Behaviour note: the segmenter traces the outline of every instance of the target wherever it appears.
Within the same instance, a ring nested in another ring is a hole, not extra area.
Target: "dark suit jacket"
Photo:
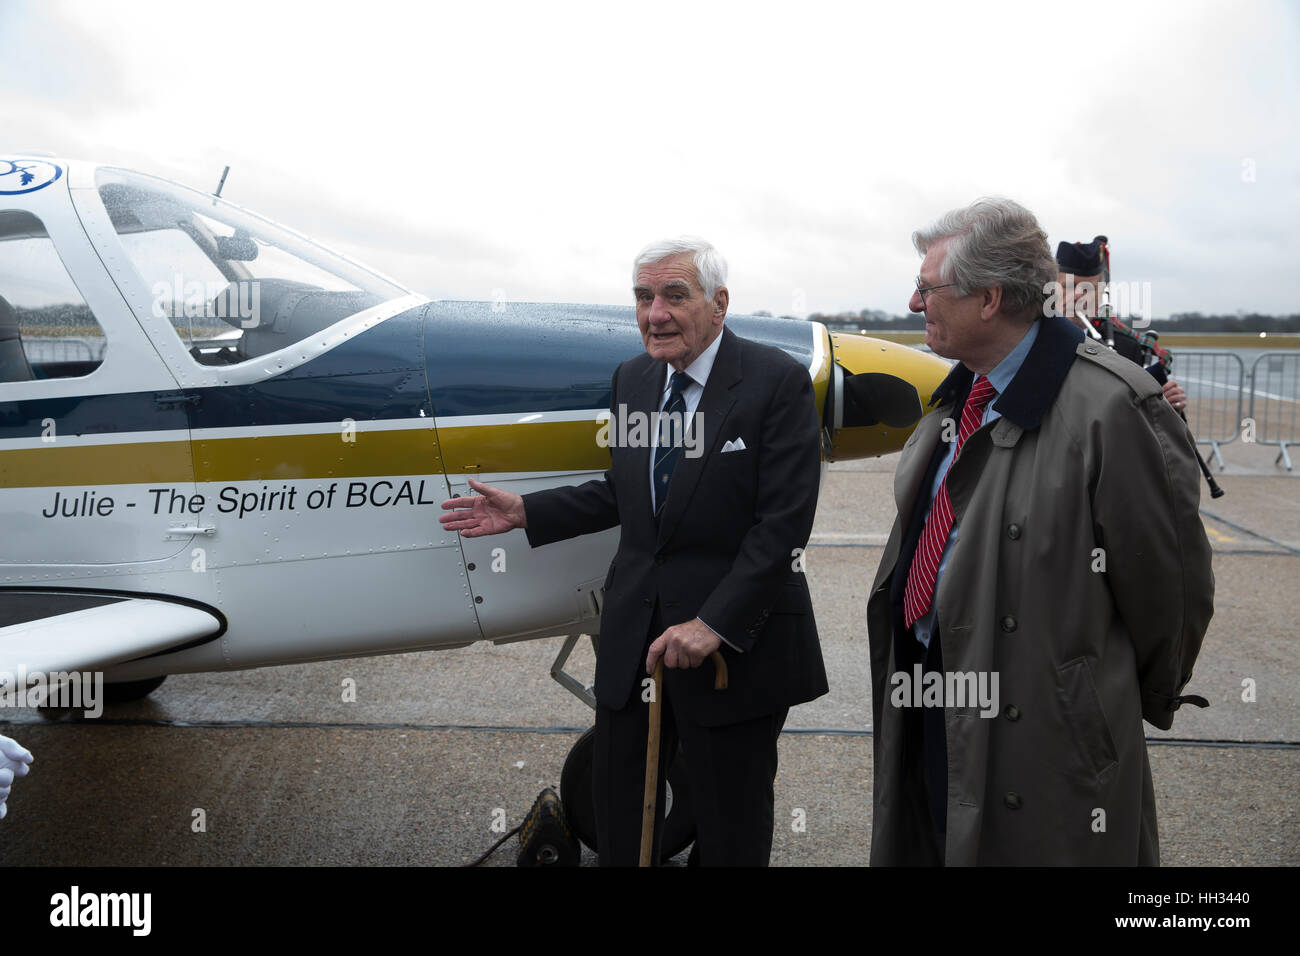
[[[811,532],[820,480],[820,427],[808,371],[783,351],[740,338],[724,327],[721,343],[696,413],[702,413],[702,455],[678,458],[660,522],[653,517],[649,484],[650,447],[611,447],[612,465],[601,480],[524,495],[529,543],[534,547],[621,524],[620,544],[606,578],[595,687],[601,705],[621,710],[641,686],[647,637],[656,601],[665,627],[699,617],[743,653],[721,645],[730,673],[730,690],[713,691],[713,666],[707,662],[696,670],[665,669],[668,694],[695,721],[712,727],[768,714],[826,693],[827,683],[805,574],[794,568]],[[617,435],[616,420],[621,414],[657,412],[669,367],[642,354],[621,364],[613,376],[611,442]],[[745,450],[722,453],[724,443],[742,439]]]

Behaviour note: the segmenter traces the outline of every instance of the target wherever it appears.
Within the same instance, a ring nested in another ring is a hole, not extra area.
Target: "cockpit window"
[[[354,314],[407,294],[407,290],[277,225],[211,196],[148,176],[119,169],[101,168],[97,173],[98,191],[121,243],[149,293],[153,316],[168,319],[196,362],[205,365],[233,365],[283,349]]]

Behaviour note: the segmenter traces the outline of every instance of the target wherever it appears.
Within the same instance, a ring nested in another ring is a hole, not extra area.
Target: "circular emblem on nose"
[[[46,187],[60,178],[63,171],[61,167],[51,162],[34,159],[0,159],[0,195],[15,195],[33,192]]]

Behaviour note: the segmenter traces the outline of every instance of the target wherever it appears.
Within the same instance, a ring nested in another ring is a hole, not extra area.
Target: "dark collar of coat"
[[[1083,332],[1062,316],[1050,316],[1038,320],[1041,324],[1038,336],[1019,371],[994,405],[995,410],[1026,431],[1038,428],[1046,411],[1055,399],[1083,338]],[[975,373],[959,361],[933,394],[929,403],[931,407],[953,400],[964,402],[972,384]]]

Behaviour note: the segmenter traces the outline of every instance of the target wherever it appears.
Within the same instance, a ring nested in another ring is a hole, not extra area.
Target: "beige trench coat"
[[[1198,513],[1200,478],[1191,435],[1147,372],[1096,343],[1046,326],[1007,394],[1036,366],[1019,391],[1014,415],[994,402],[1003,416],[973,433],[948,476],[958,532],[936,595],[944,670],[998,675],[997,714],[980,717],[980,706],[945,707],[948,770],[946,865],[1113,865],[1158,864],[1156,810],[1142,719],[1168,730],[1213,611],[1210,547]],[[889,590],[909,518],[953,400],[968,390],[971,373],[958,364],[946,384],[950,393],[906,443],[895,476],[896,520],[869,599],[868,614],[873,677],[874,777],[872,865],[920,863],[924,807],[903,784],[902,710],[891,702],[895,623]]]

